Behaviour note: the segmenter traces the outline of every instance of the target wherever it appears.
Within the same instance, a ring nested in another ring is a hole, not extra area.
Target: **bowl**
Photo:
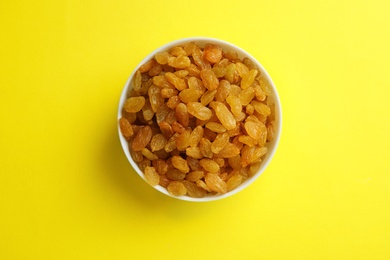
[[[186,195],[180,196],[174,196],[169,193],[165,187],[159,185],[151,186],[160,192],[166,195],[180,200],[196,202],[204,202],[218,200],[231,196],[241,191],[250,185],[264,172],[274,155],[280,139],[282,124],[282,111],[279,96],[276,88],[271,78],[262,65],[251,55],[239,47],[233,44],[219,39],[202,37],[192,37],[176,40],[168,43],[158,48],[145,57],[134,69],[130,75],[124,87],[120,97],[117,118],[118,121],[122,116],[122,110],[128,94],[132,87],[132,80],[140,66],[154,58],[157,53],[168,50],[175,46],[182,45],[190,42],[194,42],[203,48],[205,44],[209,43],[221,46],[224,52],[233,51],[237,52],[239,58],[247,57],[257,66],[261,74],[268,82],[268,84],[272,91],[271,96],[274,102],[274,112],[275,116],[274,127],[274,136],[272,140],[266,144],[268,151],[263,159],[257,172],[247,179],[236,188],[226,193],[222,194],[208,195],[201,198],[194,198]],[[118,123],[118,131],[121,144],[124,152],[131,165],[140,177],[145,180],[144,174],[132,157],[129,150],[129,143],[122,134]]]

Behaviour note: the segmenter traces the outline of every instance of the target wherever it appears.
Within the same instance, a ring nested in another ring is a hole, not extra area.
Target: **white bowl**
[[[277,148],[280,139],[282,123],[282,114],[280,101],[277,90],[271,78],[262,65],[251,55],[239,47],[225,41],[213,38],[199,37],[191,37],[170,42],[158,48],[152,52],[139,63],[135,68],[128,79],[121,94],[118,110],[117,121],[122,117],[122,109],[127,97],[126,95],[131,87],[132,78],[139,67],[154,57],[156,53],[167,50],[175,46],[182,45],[189,42],[195,42],[202,47],[207,43],[212,43],[219,44],[225,52],[232,50],[236,51],[241,59],[247,57],[254,62],[261,71],[261,75],[267,79],[269,84],[273,91],[273,98],[275,102],[275,137],[271,142],[267,143],[268,151],[257,173],[256,173],[245,181],[239,186],[231,191],[220,195],[211,195],[201,198],[194,198],[187,196],[172,196],[167,190],[167,189],[159,185],[153,187],[164,194],[180,200],[199,202],[203,202],[217,200],[228,197],[241,191],[247,187],[257,179],[262,174],[269,164]],[[145,180],[144,174],[130,155],[128,142],[126,140],[122,135],[118,124],[119,137],[124,153],[132,166],[141,178]]]

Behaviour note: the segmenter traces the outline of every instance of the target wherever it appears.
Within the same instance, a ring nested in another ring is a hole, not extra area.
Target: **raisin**
[[[211,145],[211,149],[213,153],[217,154],[226,146],[229,141],[229,134],[225,133],[221,133],[223,134],[218,134],[214,141]]]
[[[224,127],[228,130],[234,129],[236,126],[236,121],[233,115],[229,110],[223,103],[216,101],[215,101],[210,104],[214,109],[217,117]]]
[[[178,181],[173,181],[168,184],[167,189],[170,194],[174,196],[182,196],[186,194],[187,193],[187,189],[183,183]]]
[[[147,146],[147,145],[150,141],[152,137],[152,130],[150,126],[145,126],[141,128],[134,139],[131,146],[134,151],[140,151]]]
[[[154,167],[146,167],[144,171],[145,179],[151,186],[155,186],[159,184],[160,178],[159,174],[156,171]]]
[[[218,79],[211,68],[207,68],[200,70],[200,75],[204,84],[205,87],[210,90],[213,90],[217,88],[219,84],[219,80]]]
[[[210,159],[203,159],[199,162],[200,164],[206,172],[216,173],[219,172],[220,168],[220,167],[214,160]]]
[[[189,140],[189,145],[192,147],[196,147],[200,141],[203,136],[204,132],[204,131],[203,127],[199,126],[196,126],[192,132],[191,132]]]
[[[194,183],[186,180],[183,180],[182,182],[185,186],[187,189],[187,194],[191,197],[197,198],[201,198],[207,195],[207,191],[199,187]]]
[[[131,113],[135,113],[139,111],[141,111],[142,108],[145,104],[145,98],[142,96],[138,96],[140,97],[131,97],[126,100],[124,106],[125,111]]]
[[[181,172],[188,173],[189,171],[189,167],[187,161],[180,156],[173,156],[172,159],[172,163],[173,167],[181,171]]]
[[[213,44],[206,44],[204,48],[204,58],[210,62],[211,64],[216,63],[220,61],[222,57],[222,49],[219,45]]]
[[[243,178],[241,175],[237,174],[234,175],[230,178],[228,179],[226,183],[227,185],[227,191],[230,191],[234,189],[239,186],[242,182]]]
[[[187,105],[188,111],[189,113],[199,119],[203,120],[207,120],[211,118],[212,114],[211,110],[200,103],[198,102],[189,102]]]
[[[225,182],[215,173],[208,173],[205,177],[205,182],[210,189],[216,192],[223,194],[227,192],[227,187],[226,182]]]
[[[129,138],[134,134],[134,132],[132,127],[130,123],[126,118],[122,117],[119,120],[120,129],[123,136],[128,139]]]

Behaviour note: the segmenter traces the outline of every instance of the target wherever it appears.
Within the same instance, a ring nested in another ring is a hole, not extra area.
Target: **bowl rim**
[[[196,37],[191,37],[183,38],[171,41],[162,45],[151,52],[143,59],[138,64],[133,70],[129,76],[121,92],[117,115],[117,125],[120,142],[123,150],[128,160],[133,168],[142,179],[146,182],[143,172],[139,168],[137,164],[131,156],[128,143],[121,133],[118,121],[121,118],[123,105],[127,98],[127,94],[131,86],[132,79],[136,71],[146,62],[153,58],[156,53],[166,50],[172,47],[190,42],[196,42],[202,46],[206,43],[215,43],[220,45],[224,50],[228,49],[232,49],[236,50],[240,58],[247,57],[256,64],[261,72],[262,76],[266,78],[273,92],[273,97],[275,104],[275,123],[276,121],[275,138],[268,145],[272,147],[268,151],[266,156],[257,172],[233,190],[224,194],[210,195],[200,198],[194,198],[186,195],[182,196],[174,196],[169,193],[166,188],[159,185],[150,186],[168,196],[180,200],[194,202],[205,202],[218,200],[229,197],[243,190],[259,178],[259,176],[263,173],[270,163],[279,145],[282,128],[282,109],[279,94],[275,85],[269,74],[260,62],[249,53],[240,47],[227,41],[215,38],[198,36]]]

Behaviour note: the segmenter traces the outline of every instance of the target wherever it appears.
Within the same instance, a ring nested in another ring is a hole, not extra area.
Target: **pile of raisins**
[[[177,196],[186,195],[197,198],[217,194],[223,194],[232,190],[257,172],[267,152],[267,143],[273,139],[275,118],[271,87],[260,71],[249,58],[240,59],[235,51],[224,52],[220,46],[215,44],[207,44],[202,48],[194,41],[156,54],[154,58],[142,65],[136,72],[131,83],[132,85],[123,108],[119,124],[122,134],[129,143],[131,156],[144,174],[147,182],[151,185],[160,185],[166,188],[170,194]]]

